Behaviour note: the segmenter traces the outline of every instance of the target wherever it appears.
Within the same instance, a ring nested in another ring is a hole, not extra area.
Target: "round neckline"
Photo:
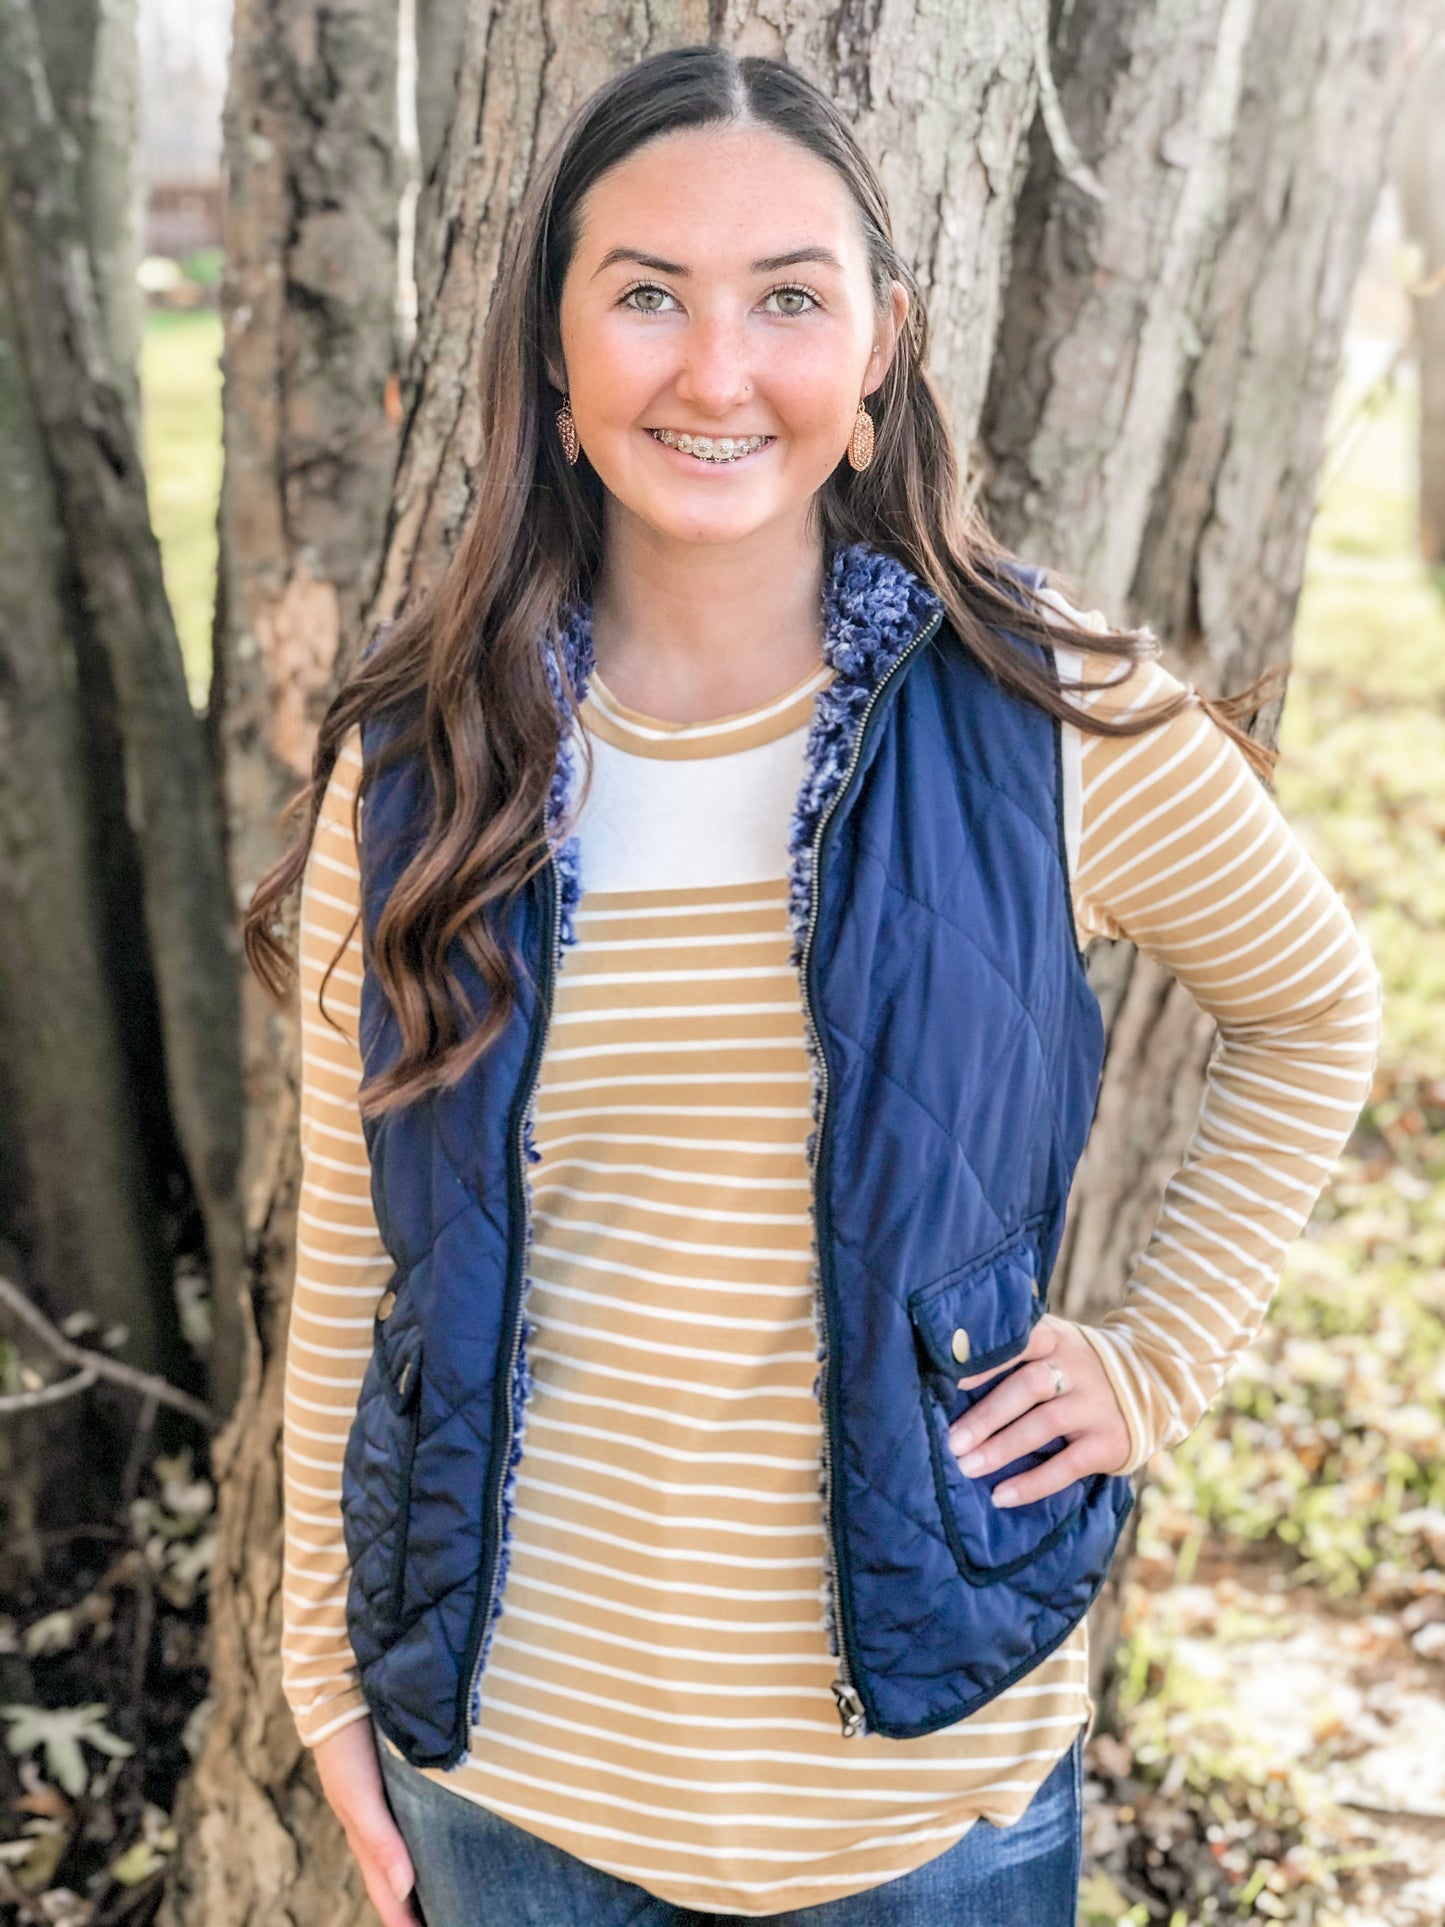
[[[834,678],[836,671],[824,661],[793,685],[764,703],[716,717],[686,723],[652,716],[620,701],[594,669],[581,710],[581,719],[592,737],[630,755],[669,760],[715,758],[768,745],[807,727],[813,718],[816,694]]]
[[[810,695],[833,675],[827,662],[821,662],[790,687],[761,703],[742,710],[685,722],[662,718],[624,703],[594,667],[589,678],[589,694],[595,690],[615,717],[650,730],[672,733],[705,733],[753,723],[783,707],[789,707],[806,694]]]

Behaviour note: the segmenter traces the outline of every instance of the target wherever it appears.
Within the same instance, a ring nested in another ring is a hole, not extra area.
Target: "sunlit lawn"
[[[1445,1556],[1445,584],[1421,567],[1414,538],[1414,390],[1405,380],[1371,416],[1315,518],[1282,737],[1278,798],[1304,841],[1351,904],[1383,976],[1386,1030],[1372,1100],[1306,1235],[1291,1249],[1265,1330],[1196,1434],[1156,1460],[1141,1509],[1140,1562],[1126,1617],[1121,1768],[1172,1794],[1152,1811],[1167,1840],[1150,1865],[1190,1870],[1178,1913],[1131,1905],[1110,1885],[1087,1887],[1089,1924],[1291,1919],[1319,1927],[1445,1919]],[[1184,1808],[1199,1822],[1203,1860],[1232,1883],[1205,1902]],[[1331,1803],[1363,1782],[1369,1823]]]
[[[152,521],[161,544],[165,580],[179,634],[192,701],[198,709],[206,703],[211,661],[211,627],[217,563],[216,517],[221,478],[221,323],[215,312],[198,311],[150,313],[145,324],[141,366],[144,419],[144,448]]]

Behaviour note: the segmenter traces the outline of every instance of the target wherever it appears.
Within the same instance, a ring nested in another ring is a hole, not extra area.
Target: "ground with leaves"
[[[1301,611],[1278,789],[1283,805],[1366,929],[1387,988],[1386,1039],[1375,1089],[1337,1180],[1290,1259],[1264,1334],[1205,1423],[1176,1451],[1158,1456],[1140,1510],[1140,1553],[1129,1590],[1114,1730],[1090,1739],[1081,1927],[1294,1922],[1299,1927],[1436,1927],[1445,1916],[1445,979],[1445,579],[1432,582],[1413,555],[1412,392],[1398,383],[1372,411],[1320,509]],[[184,1455],[155,1459],[126,1520],[47,1548],[45,1567],[23,1595],[0,1601],[0,1912],[30,1927],[141,1927],[154,1916],[174,1838],[168,1813],[206,1721],[204,1586],[213,1540],[210,1482]],[[153,505],[194,693],[205,692],[217,451],[214,316],[166,317],[147,340],[146,384]],[[0,1384],[19,1388],[18,1362],[0,1346]]]
[[[207,1710],[205,1586],[214,1547],[214,1493],[209,1479],[196,1476],[189,1453],[155,1457],[123,1523],[99,1523],[92,1532],[41,1539],[41,1564],[0,1612],[0,1717],[5,1727],[0,1763],[0,1918],[35,1927],[143,1927],[159,1903],[167,1858],[177,1844],[169,1817],[179,1782],[199,1746]]]
[[[1315,522],[1283,735],[1277,794],[1305,842],[1354,908],[1381,971],[1386,993],[1385,1039],[1372,1097],[1328,1195],[1290,1256],[1264,1332],[1203,1425],[1177,1450],[1157,1456],[1141,1507],[1140,1552],[1128,1599],[1116,1733],[1090,1741],[1089,1869],[1080,1921],[1098,1927],[1289,1921],[1304,1927],[1438,1927],[1445,1914],[1445,863],[1445,576],[1433,581],[1417,560],[1410,476],[1416,401],[1406,372],[1370,409]]]

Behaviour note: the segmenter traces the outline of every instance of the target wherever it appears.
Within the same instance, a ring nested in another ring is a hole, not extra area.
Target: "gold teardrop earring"
[[[564,395],[563,403],[556,416],[557,428],[565,458],[569,465],[575,465],[578,458],[580,445],[575,423],[570,407],[570,396]]]
[[[874,447],[874,425],[861,397],[848,448],[848,458],[851,466],[856,472],[868,468],[873,457]]]

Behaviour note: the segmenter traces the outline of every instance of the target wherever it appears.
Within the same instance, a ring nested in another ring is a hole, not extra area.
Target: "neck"
[[[792,688],[823,661],[823,552],[819,538],[802,526],[769,527],[735,544],[672,541],[630,517],[609,517],[604,558],[593,594],[592,643],[597,671],[613,694],[627,706],[665,720],[688,724],[753,708]]]

